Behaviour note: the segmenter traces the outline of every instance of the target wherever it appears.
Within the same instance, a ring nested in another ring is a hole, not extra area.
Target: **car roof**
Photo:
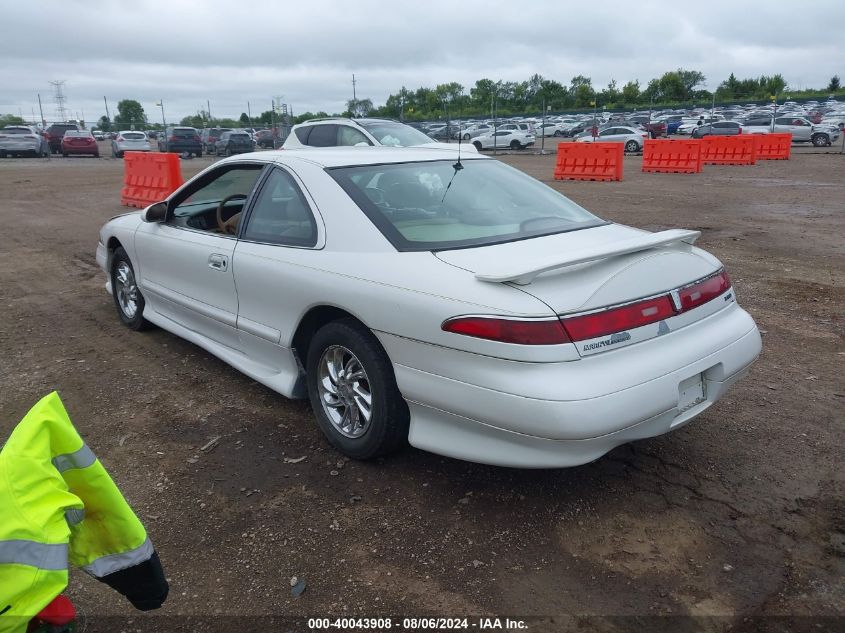
[[[445,160],[455,160],[458,152],[456,143],[455,150],[433,147],[392,147],[386,146],[311,148],[275,150],[257,153],[249,156],[270,162],[284,163],[286,158],[295,158],[304,160],[325,168],[333,167],[384,164]],[[492,160],[473,152],[462,152],[461,160]]]

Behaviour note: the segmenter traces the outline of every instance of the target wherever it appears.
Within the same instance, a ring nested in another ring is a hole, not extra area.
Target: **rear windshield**
[[[246,140],[250,139],[250,138],[249,134],[245,133],[232,133],[229,138],[232,139],[242,140]]]
[[[124,132],[122,135],[124,139],[131,140],[141,140],[146,138],[146,135],[144,133],[136,132]]]
[[[416,129],[402,123],[386,122],[358,121],[358,123],[377,139],[382,145],[395,146],[416,146],[435,142],[430,137]]]
[[[77,130],[79,126],[73,125],[54,125],[47,128],[53,132],[60,132],[70,130]]]
[[[0,134],[11,135],[16,135],[33,134],[33,132],[27,128],[4,128],[0,130]]]
[[[467,159],[462,162],[462,169],[455,169],[453,160],[332,168],[327,170],[399,251],[439,250],[492,244],[592,227],[605,223],[558,192],[521,172],[498,161],[481,159]]]
[[[66,137],[92,137],[91,131],[83,130],[67,130],[64,135]]]
[[[178,136],[193,136],[197,134],[196,130],[192,128],[174,128],[171,135]]]

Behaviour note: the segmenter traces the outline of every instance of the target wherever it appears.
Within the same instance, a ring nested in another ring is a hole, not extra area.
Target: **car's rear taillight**
[[[678,293],[680,301],[680,312],[685,312],[701,305],[717,297],[725,292],[731,287],[731,283],[726,271],[722,270],[719,274],[682,289]]]
[[[738,134],[742,134],[742,127],[738,127],[737,135]]]
[[[500,342],[527,345],[555,345],[571,342],[559,319],[541,320],[524,320],[501,317],[465,316],[449,319],[442,324],[442,329],[448,332]]]
[[[674,316],[675,312],[670,296],[665,295],[659,297],[579,316],[561,319],[564,327],[572,341],[581,341],[643,326]]]
[[[116,140],[121,142],[125,140],[124,139],[122,136],[118,136]]]
[[[170,141],[174,141],[175,143],[176,137],[172,135],[167,139]]]

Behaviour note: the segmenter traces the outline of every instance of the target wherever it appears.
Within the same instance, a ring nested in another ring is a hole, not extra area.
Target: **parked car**
[[[678,429],[706,410],[746,373],[762,347],[754,320],[741,307],[720,260],[693,245],[700,232],[677,229],[653,233],[602,220],[545,185],[502,162],[474,154],[459,156],[453,149],[371,147],[280,151],[226,158],[198,174],[158,204],[113,218],[101,228],[95,258],[106,275],[119,320],[134,331],[152,323],[201,347],[285,397],[309,398],[321,432],[345,455],[361,460],[389,453],[406,444],[459,459],[523,468],[568,467],[593,461],[619,445]],[[136,346],[127,343],[124,354],[131,359]]]
[[[68,130],[62,139],[60,149],[62,156],[66,157],[72,154],[80,154],[91,155],[95,157],[99,157],[99,145],[89,130]]]
[[[15,156],[23,154],[30,154],[34,156],[48,156],[50,152],[48,140],[37,133],[33,128],[26,126],[6,126],[0,130],[0,158],[4,158],[7,156]]]
[[[563,137],[565,127],[563,124],[554,122],[546,122],[534,126],[535,136],[542,137]]]
[[[644,144],[644,140],[650,135],[644,130],[638,130],[628,126],[612,126],[604,129],[600,130],[597,137],[593,137],[590,129],[584,132],[576,138],[576,142],[619,142],[624,144],[624,151],[630,153],[642,151]]]
[[[742,134],[743,129],[740,123],[733,121],[717,121],[713,123],[700,126],[694,129],[691,134],[691,138],[702,138],[708,136],[720,136],[737,135]]]
[[[462,129],[462,140],[467,141],[478,136],[485,134],[493,130],[493,126],[488,124],[476,124]]]
[[[55,154],[60,152],[63,137],[67,131],[73,131],[81,129],[76,123],[56,123],[51,125],[46,129],[45,134],[47,138],[51,152]]]
[[[203,151],[210,154],[216,152],[216,144],[223,132],[232,131],[232,128],[206,128],[201,131],[201,138]]]
[[[387,119],[363,118],[356,119],[338,118],[326,118],[306,121],[294,126],[283,145],[284,149],[292,149],[308,147],[363,146],[381,145],[411,147],[417,146],[448,147],[414,128],[405,124]]]
[[[802,117],[792,116],[776,117],[772,126],[772,119],[759,118],[747,119],[743,127],[743,133],[750,134],[785,133],[791,133],[793,142],[810,142],[817,146],[829,146],[838,139],[840,131],[836,126],[824,124],[814,125],[808,120]]]
[[[263,148],[274,149],[274,138],[273,131],[268,129],[263,130],[258,130],[255,134],[255,138],[257,146]]]
[[[151,144],[145,133],[140,131],[125,130],[120,132],[115,140],[111,140],[112,157],[122,158],[125,151],[143,151],[147,152],[151,151]]]
[[[195,128],[189,127],[168,127],[165,132],[164,136],[158,140],[159,151],[192,154],[200,158],[203,152],[201,140],[198,132]]]
[[[476,137],[471,141],[476,150],[489,149],[505,149],[509,148],[513,150],[523,149],[534,144],[535,140],[534,135],[519,129],[507,129],[503,130],[497,129],[495,132],[491,131],[485,134]]]
[[[223,156],[230,156],[234,154],[250,152],[254,151],[254,143],[251,136],[246,131],[233,130],[222,132],[218,140],[215,145],[215,154]]]

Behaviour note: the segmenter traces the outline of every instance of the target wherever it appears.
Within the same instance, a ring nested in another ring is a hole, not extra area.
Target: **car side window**
[[[192,187],[182,192],[171,202],[167,222],[171,225],[216,233],[235,234],[247,199],[251,194],[263,167],[260,163],[246,165],[231,165],[218,169],[204,177]],[[218,215],[218,208],[224,200],[225,202]]]
[[[245,240],[291,246],[312,247],[317,243],[317,227],[316,222],[301,190],[291,175],[282,169],[274,168],[263,184],[257,199],[250,212],[247,225],[241,239]]]
[[[338,145],[343,146],[354,146],[359,144],[372,145],[372,144],[363,133],[356,129],[349,126],[339,126],[339,134]]]
[[[313,126],[307,142],[308,145],[314,147],[332,147],[337,146],[338,126],[333,124],[317,125]]]

